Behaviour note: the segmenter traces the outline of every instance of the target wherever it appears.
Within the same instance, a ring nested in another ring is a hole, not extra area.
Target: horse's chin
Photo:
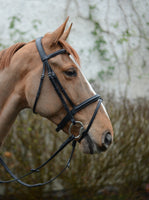
[[[95,142],[94,143],[88,134],[81,140],[79,147],[82,152],[86,154],[97,154],[98,152],[98,154],[102,152],[102,151]]]

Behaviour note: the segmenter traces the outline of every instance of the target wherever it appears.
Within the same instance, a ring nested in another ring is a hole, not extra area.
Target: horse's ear
[[[57,43],[60,38],[63,34],[68,20],[70,18],[68,17],[67,17],[64,23],[58,28],[53,32],[51,33],[51,37],[52,43]]]
[[[71,24],[67,30],[65,31],[61,37],[62,40],[66,40],[68,37],[72,27],[72,22]]]

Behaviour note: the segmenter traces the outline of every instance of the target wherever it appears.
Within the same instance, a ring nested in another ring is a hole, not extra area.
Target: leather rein
[[[41,60],[43,63],[43,68],[42,72],[39,86],[35,100],[33,108],[33,112],[36,113],[36,106],[41,93],[42,85],[45,76],[46,68],[47,70],[49,79],[51,82],[64,107],[67,113],[66,115],[58,125],[56,129],[57,132],[64,128],[65,127],[67,123],[71,121],[71,123],[69,127],[69,135],[70,135],[59,148],[50,158],[38,167],[34,169],[32,169],[27,173],[20,177],[17,177],[9,168],[2,158],[0,156],[0,164],[4,167],[7,172],[13,179],[4,181],[0,180],[0,183],[6,183],[17,182],[27,187],[33,187],[42,186],[52,182],[66,170],[66,168],[69,168],[72,157],[76,146],[76,141],[81,142],[81,141],[87,134],[95,118],[101,104],[102,100],[103,99],[99,96],[101,95],[96,94],[90,98],[84,101],[78,105],[74,105],[74,104],[69,97],[61,84],[58,79],[55,73],[51,67],[48,61],[50,59],[58,55],[68,53],[65,49],[61,49],[51,54],[47,55],[46,54],[43,48],[41,40],[42,40],[42,36],[41,38],[36,39],[36,46],[40,56]],[[25,178],[27,176],[39,171],[42,168],[49,162],[71,142],[72,142],[72,150],[69,158],[65,166],[58,175],[57,175],[53,178],[43,183],[32,184],[28,184],[22,181],[21,179]],[[97,105],[89,123],[86,129],[85,130],[81,121],[77,121],[74,119],[74,115],[78,112],[96,101],[98,101]],[[79,133],[76,137],[71,133],[73,126],[77,126],[77,124],[80,128]],[[64,96],[71,106],[73,110],[70,110],[63,96]]]

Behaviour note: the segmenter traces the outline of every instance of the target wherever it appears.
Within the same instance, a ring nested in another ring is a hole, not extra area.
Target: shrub
[[[70,169],[67,169],[53,184],[38,188],[28,189],[16,183],[6,184],[2,191],[6,199],[10,197],[15,199],[18,198],[22,200],[25,199],[31,200],[48,198],[57,199],[64,199],[86,199],[101,199],[103,194],[108,193],[116,195],[115,199],[125,199],[129,198],[134,199],[140,195],[140,191],[144,189],[146,184],[149,183],[149,169],[148,165],[149,161],[149,103],[148,99],[138,99],[131,101],[125,98],[121,98],[118,102],[112,95],[106,95],[105,103],[113,124],[115,135],[114,142],[108,151],[99,155],[85,155],[77,148],[72,161]],[[6,139],[5,144],[1,149],[1,153],[9,166],[16,175],[21,175],[32,168],[39,166],[43,162],[52,154],[67,137],[63,132],[55,133],[55,125],[45,119],[35,116],[29,111],[24,111],[19,114],[8,138]],[[71,144],[66,149],[41,171],[24,179],[25,182],[31,183],[42,182],[56,175],[64,166],[71,150]],[[0,178],[6,180],[8,177],[1,166],[0,169]],[[105,195],[102,199],[107,199]],[[1,189],[4,185],[0,185]]]

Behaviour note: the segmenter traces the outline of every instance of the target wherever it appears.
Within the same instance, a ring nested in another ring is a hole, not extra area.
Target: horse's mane
[[[26,43],[17,43],[8,48],[1,51],[0,54],[0,70],[6,68],[4,67],[8,67],[10,63],[12,57],[19,49],[23,47]],[[68,52],[75,58],[76,62],[80,65],[80,60],[78,55],[74,49],[65,41],[61,39],[60,38],[59,42],[63,47]],[[32,42],[36,41],[34,40],[32,41],[30,42]]]
[[[9,66],[12,56],[21,48],[27,43],[17,43],[8,48],[1,51],[0,54],[0,69],[4,69],[4,68]]]

